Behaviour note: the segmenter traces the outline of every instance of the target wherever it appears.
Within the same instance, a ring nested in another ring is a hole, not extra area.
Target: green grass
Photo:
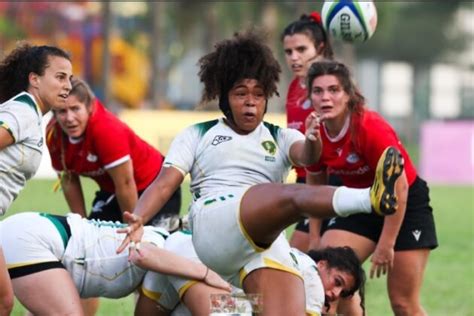
[[[474,188],[464,186],[456,187],[436,186],[431,188],[432,205],[434,209],[440,247],[431,253],[426,272],[421,300],[429,315],[453,315],[474,316],[474,267],[473,263],[474,245],[473,222],[474,200]],[[68,209],[61,192],[52,193],[53,180],[34,180],[29,182],[18,198],[9,210],[7,216],[18,212],[31,210],[40,211],[46,211],[57,214],[64,214]],[[392,315],[385,287],[385,278],[368,280],[367,289],[366,304],[369,315]],[[115,300],[102,299],[98,315],[133,315],[133,297],[129,297],[123,299]],[[83,182],[87,205],[91,204],[97,186],[92,182],[87,180]],[[183,212],[190,200],[187,183],[184,188]],[[12,315],[23,315],[24,310],[17,301]]]

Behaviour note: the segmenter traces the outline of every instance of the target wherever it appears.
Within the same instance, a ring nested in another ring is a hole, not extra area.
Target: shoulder
[[[190,127],[189,129],[191,129],[197,132],[201,136],[205,135],[208,131],[219,124],[219,119],[214,119],[216,120],[211,120],[203,122],[198,123],[191,126]]]
[[[30,115],[34,115],[36,117],[41,117],[41,114],[37,105],[32,95],[26,92],[22,92],[2,104],[2,111],[9,111],[18,116]]]

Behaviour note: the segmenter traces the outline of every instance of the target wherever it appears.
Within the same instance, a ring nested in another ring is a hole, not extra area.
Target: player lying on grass
[[[98,297],[119,298],[130,294],[140,285],[148,269],[196,280],[230,292],[230,286],[215,273],[200,263],[194,262],[162,249],[167,232],[158,228],[146,226],[142,245],[140,246],[155,254],[152,262],[139,259],[139,252],[133,251],[129,259],[128,249],[122,254],[116,254],[116,250],[125,236],[116,232],[119,224],[110,222],[83,219],[78,214],[71,214],[66,217],[42,213],[26,212],[11,216],[0,223],[2,231],[1,239],[7,266],[12,282],[15,295],[24,306],[35,315],[83,315],[80,298]]]
[[[312,251],[307,255],[294,248],[291,251],[291,255],[294,259],[294,266],[300,272],[304,282],[306,301],[306,314],[311,315],[320,315],[324,310],[325,303],[331,302],[341,297],[348,297],[357,291],[364,295],[365,274],[354,251],[348,247],[338,247]],[[136,306],[135,315],[209,315],[210,311],[209,299],[211,294],[223,293],[223,291],[207,284],[174,276],[164,275],[160,273],[148,272],[144,279],[140,296]],[[171,234],[165,241],[164,249],[176,253],[196,262],[200,262],[192,243],[192,235],[187,229]],[[246,269],[241,271],[242,280],[253,270],[264,268],[259,260],[254,260]],[[144,259],[154,257],[148,254],[141,250]],[[277,242],[271,247],[278,247]]]

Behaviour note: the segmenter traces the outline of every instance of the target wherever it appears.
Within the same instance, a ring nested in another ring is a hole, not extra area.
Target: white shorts
[[[150,271],[146,273],[142,286],[142,290],[145,295],[159,304],[166,309],[171,310],[175,308],[179,303],[186,290],[196,283],[196,281],[168,275],[164,275]],[[190,232],[178,231],[168,237],[165,242],[164,248],[167,250],[191,260],[198,262],[200,262],[194,249]]]
[[[56,262],[60,261],[65,250],[66,245],[59,230],[55,225],[47,216],[42,216],[40,213],[26,212],[13,215],[2,221],[2,231],[0,243],[3,245],[3,251],[6,263],[8,269],[48,262]]]
[[[237,188],[228,190],[225,194],[221,193],[211,197],[202,198],[192,204],[190,212],[193,234],[193,242],[196,252],[203,263],[220,274],[234,285],[240,287],[239,279],[243,279],[240,274],[244,273],[243,268],[254,260],[258,260],[256,266],[272,268],[291,272],[300,275],[295,268],[295,263],[291,257],[288,242],[280,241],[267,250],[257,246],[250,238],[241,223],[240,216],[240,208],[241,200],[247,189]],[[285,237],[281,235],[278,239]]]

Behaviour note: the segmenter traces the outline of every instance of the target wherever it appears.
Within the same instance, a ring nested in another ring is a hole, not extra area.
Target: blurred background
[[[57,45],[72,53],[75,74],[87,80],[96,94],[107,106],[130,124],[140,135],[165,152],[170,141],[183,122],[196,122],[196,117],[178,111],[217,111],[217,104],[199,104],[202,87],[197,77],[199,57],[210,51],[216,41],[229,37],[235,32],[250,27],[262,28],[268,35],[268,42],[281,63],[283,71],[279,88],[280,96],[270,100],[269,112],[276,114],[275,121],[284,125],[284,109],[287,87],[292,75],[286,67],[280,35],[284,27],[302,14],[321,9],[322,1],[232,2],[201,2],[179,1],[153,2],[101,2],[87,1],[65,2],[21,2],[0,2],[0,51],[7,54],[21,39],[37,44]],[[429,180],[451,183],[474,183],[474,9],[472,1],[416,1],[404,2],[377,1],[378,25],[374,35],[367,43],[351,44],[333,41],[336,57],[351,65],[357,82],[369,102],[369,106],[379,111],[393,124],[408,147],[414,146],[413,153],[423,175]]]

